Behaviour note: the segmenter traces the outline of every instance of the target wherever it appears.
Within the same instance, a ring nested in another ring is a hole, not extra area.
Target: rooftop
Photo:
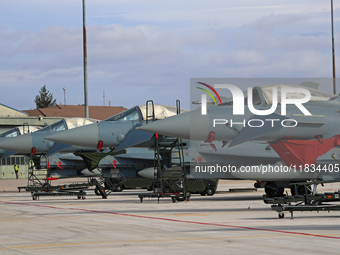
[[[63,118],[72,117],[85,117],[85,109],[84,105],[56,105],[46,108],[40,108],[32,110],[23,110],[23,112],[28,113],[29,116],[33,116],[54,117],[65,117]],[[128,110],[123,107],[99,106],[89,106],[89,117],[94,119],[103,120],[126,110]]]

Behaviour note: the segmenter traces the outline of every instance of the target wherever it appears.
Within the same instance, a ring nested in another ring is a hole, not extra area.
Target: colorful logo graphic
[[[220,103],[221,106],[222,104],[222,102],[220,97],[216,90],[211,86],[207,84],[200,82],[196,82],[198,83],[205,86],[211,90],[216,96],[218,99]],[[206,92],[212,99],[216,106],[217,106],[217,103],[213,95],[209,90],[199,87],[197,87],[197,88],[202,90]]]

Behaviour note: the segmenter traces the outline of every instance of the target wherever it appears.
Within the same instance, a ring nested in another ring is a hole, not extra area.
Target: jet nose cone
[[[207,140],[209,133],[209,115],[201,115],[200,109],[194,111],[188,112],[171,117],[164,119],[155,121],[146,125],[137,128],[139,129],[168,136],[176,137],[185,139],[200,140]]]
[[[26,153],[30,153],[32,148],[32,135],[30,134],[24,134],[26,135],[21,135],[16,137],[8,138],[4,139],[0,141],[0,148],[6,150],[15,152]]]
[[[98,143],[98,127],[97,122],[96,124],[92,124],[60,132],[44,138],[46,139],[66,144],[82,146],[87,147],[96,147]]]

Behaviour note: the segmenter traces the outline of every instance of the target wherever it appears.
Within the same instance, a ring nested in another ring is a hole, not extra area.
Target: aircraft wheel
[[[120,192],[123,191],[124,187],[123,189],[123,186],[117,186],[116,188],[116,192]]]
[[[100,191],[98,187],[97,186],[94,190],[94,193],[98,196],[102,195],[101,194]]]
[[[206,189],[206,194],[209,196],[213,196],[215,194],[215,190],[214,187],[210,187]]]
[[[278,217],[281,219],[285,217],[283,216],[285,216],[283,212],[279,212]]]
[[[284,188],[283,187],[279,187],[275,185],[267,185],[265,188],[265,192],[268,196],[273,198],[275,197],[279,197],[283,196],[284,190]]]

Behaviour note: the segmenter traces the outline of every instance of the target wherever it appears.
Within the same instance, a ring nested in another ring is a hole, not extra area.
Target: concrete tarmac
[[[139,190],[126,190],[120,193],[113,193],[106,199],[96,196],[92,190],[88,192],[85,200],[79,200],[75,197],[42,197],[34,202],[29,192],[18,192],[16,187],[27,185],[27,180],[0,180],[0,254],[193,254],[339,254],[340,229],[339,212],[295,212],[292,220],[287,212],[285,219],[279,219],[277,213],[271,210],[270,206],[263,203],[262,199],[263,189],[253,192],[227,192],[231,188],[253,188],[253,181],[221,181],[217,193],[212,197],[193,195],[189,202],[172,203],[171,198],[162,198],[158,204],[156,199],[145,199],[141,204],[137,195],[147,191]],[[319,192],[338,191],[340,184],[328,184],[319,188]]]

